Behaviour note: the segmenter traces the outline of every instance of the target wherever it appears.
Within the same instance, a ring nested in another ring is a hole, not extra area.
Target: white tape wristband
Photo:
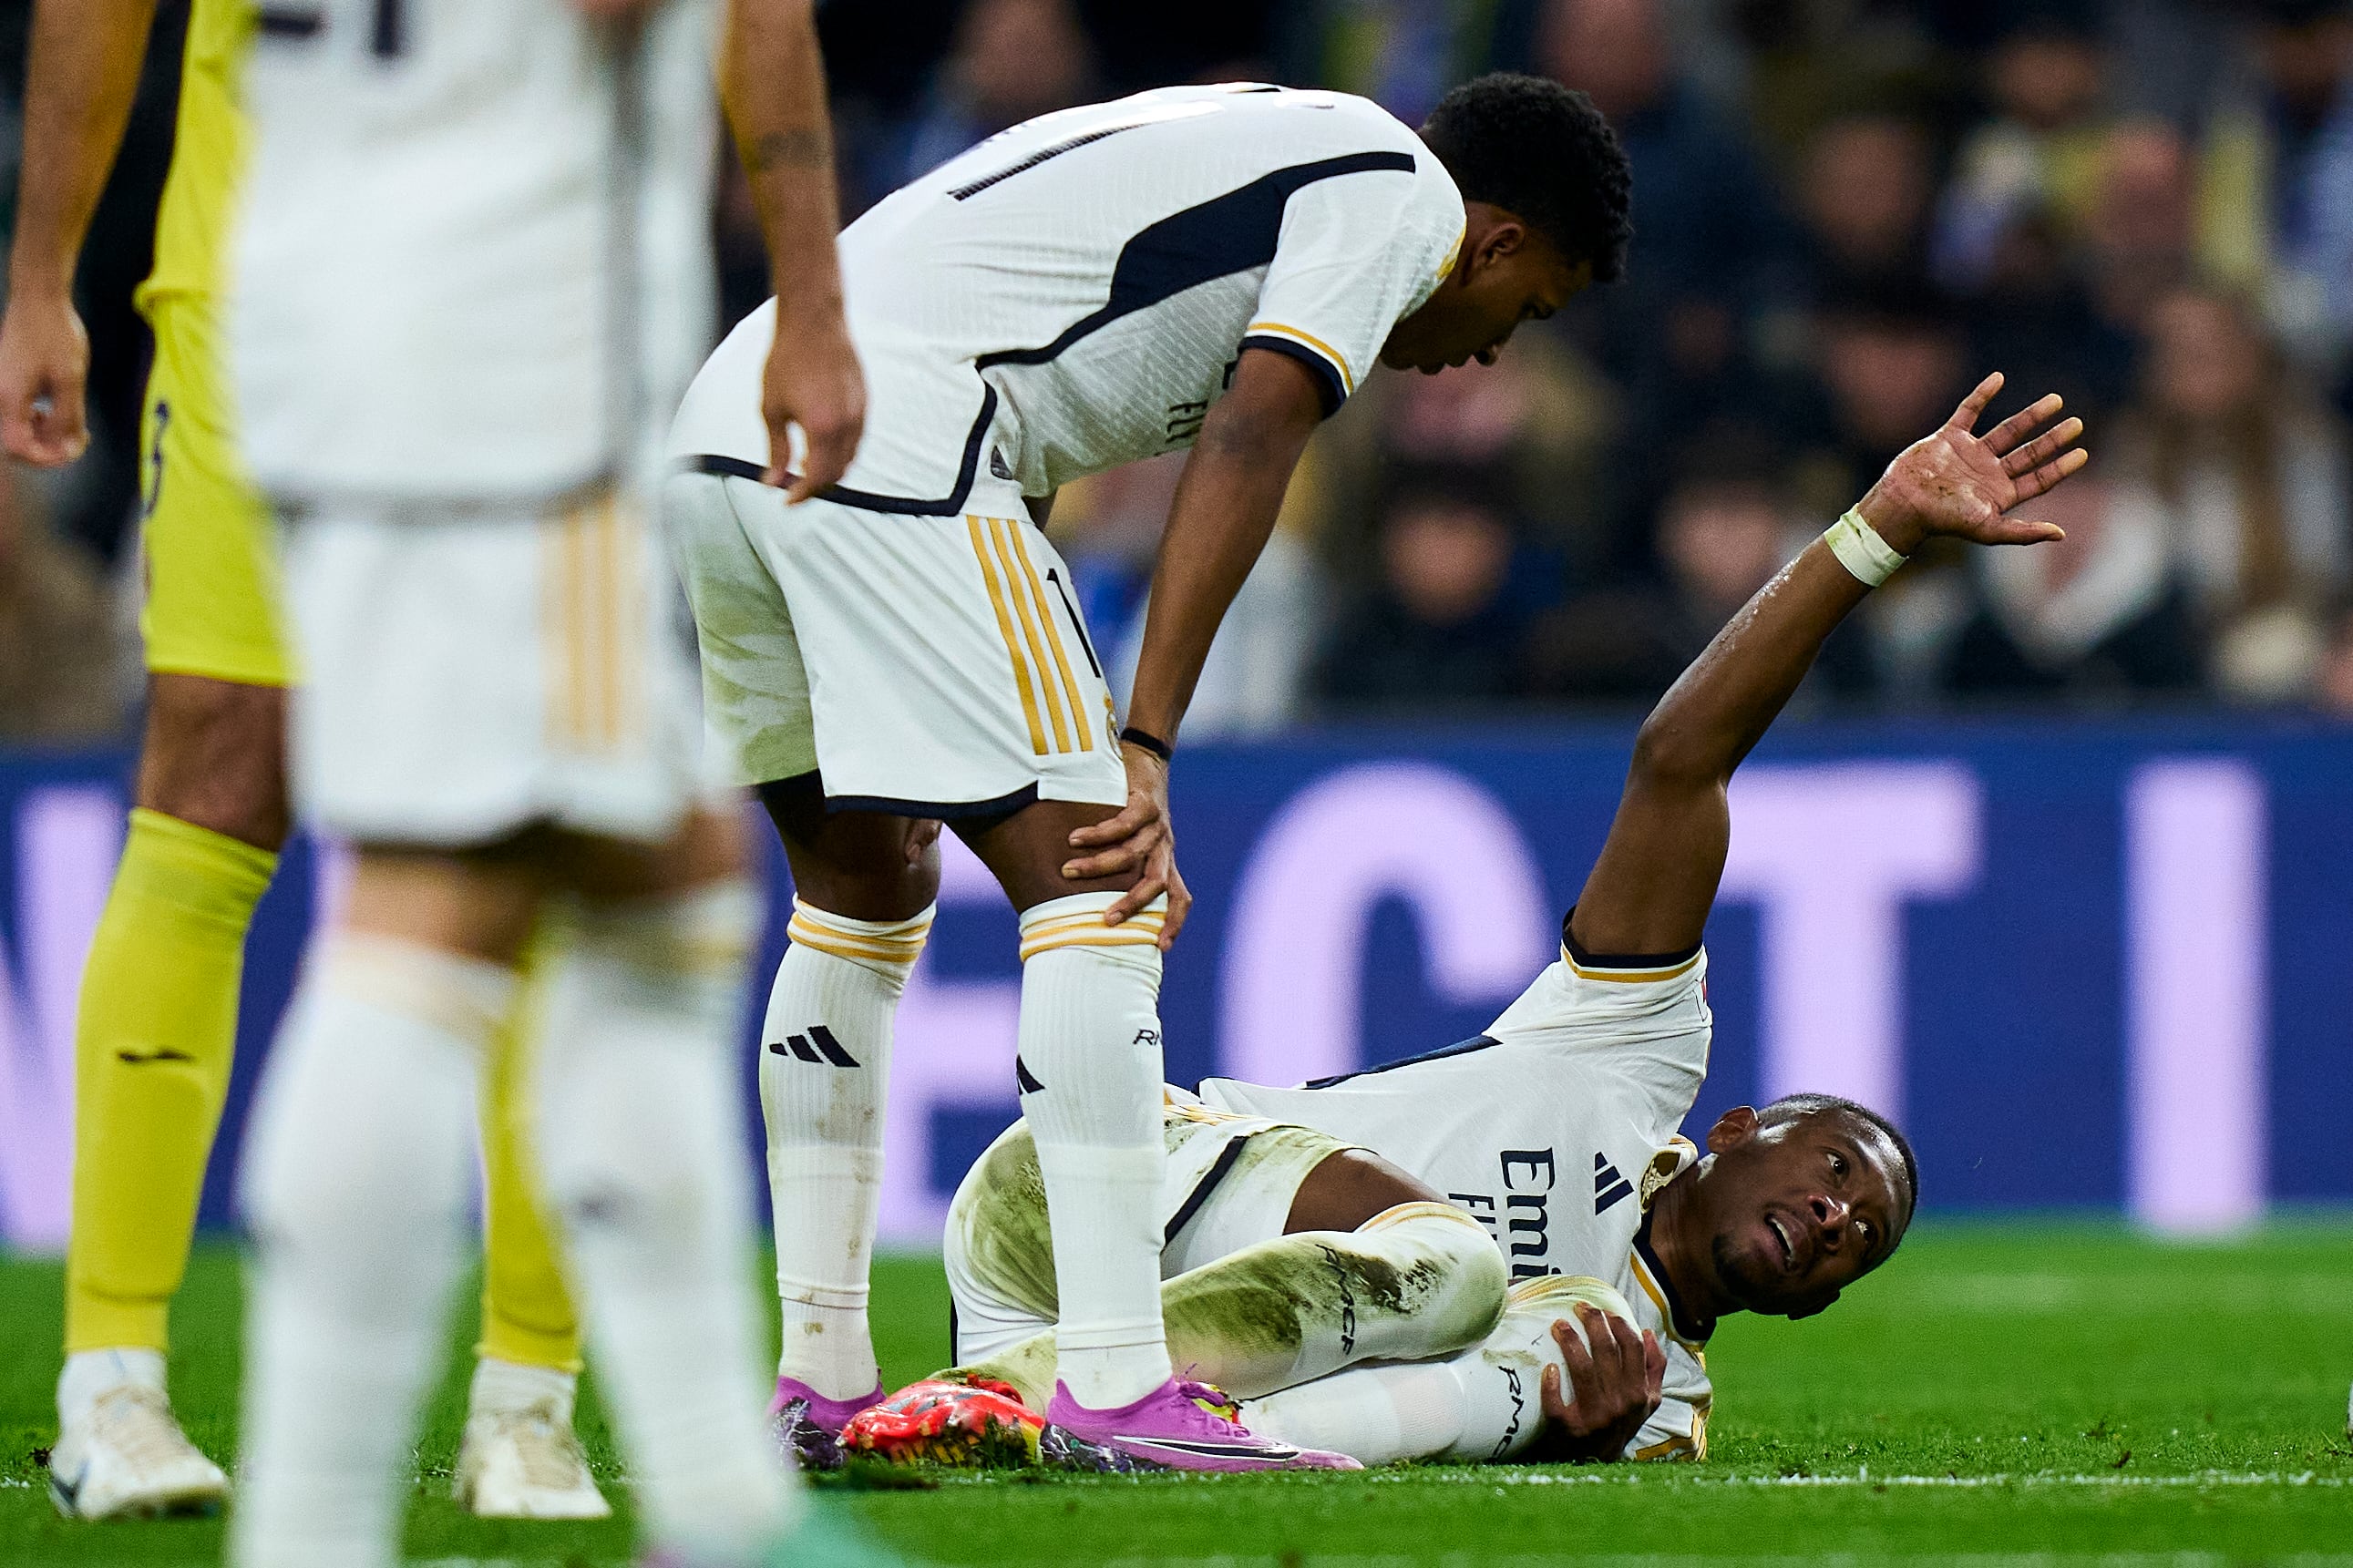
[[[1821,536],[1842,566],[1867,587],[1875,588],[1884,584],[1908,559],[1894,550],[1855,510],[1850,509]]]

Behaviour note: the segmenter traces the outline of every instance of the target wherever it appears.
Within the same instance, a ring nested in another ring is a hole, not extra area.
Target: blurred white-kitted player
[[[236,253],[232,357],[250,468],[286,520],[289,601],[304,672],[292,722],[296,797],[312,820],[359,847],[348,906],[317,942],[267,1074],[247,1155],[245,1205],[257,1239],[236,1562],[252,1568],[372,1568],[395,1562],[408,1452],[466,1218],[471,1094],[515,1002],[517,955],[535,920],[553,914],[578,933],[548,998],[538,1105],[544,1180],[564,1220],[649,1530],[678,1563],[753,1563],[786,1538],[795,1503],[762,1428],[731,1056],[745,960],[762,910],[727,815],[702,810],[692,679],[671,624],[672,591],[640,499],[650,435],[694,366],[707,327],[714,4],[537,0],[333,0],[264,10],[248,86],[257,144]],[[776,251],[800,270],[778,281],[797,319],[766,386],[772,428],[795,416],[836,471],[857,439],[863,390],[839,321],[824,91],[807,0],[738,0],[727,21],[726,99]],[[862,1548],[799,1533],[794,1549],[855,1562]]]

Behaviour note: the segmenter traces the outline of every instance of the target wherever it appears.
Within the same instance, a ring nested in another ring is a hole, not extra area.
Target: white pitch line
[[[1592,1469],[1556,1472],[1523,1470],[1490,1475],[1447,1471],[1383,1470],[1364,1478],[1368,1481],[1509,1487],[1654,1484],[1662,1479],[1673,1485],[1732,1487],[1981,1489],[2008,1487],[2116,1488],[2302,1487],[2341,1489],[2353,1485],[2353,1478],[2303,1472],[2245,1472],[2215,1470],[2173,1475],[2038,1472],[1973,1475],[1874,1475],[1862,1467],[1853,1473],[1759,1476],[1680,1474],[1660,1478],[1651,1471],[1611,1473]]]

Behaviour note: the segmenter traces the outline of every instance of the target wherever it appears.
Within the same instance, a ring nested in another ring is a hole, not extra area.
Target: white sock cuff
[[[423,1022],[476,1049],[481,1049],[510,1017],[520,984],[517,972],[510,967],[404,939],[373,932],[337,931],[324,941],[312,961],[318,990]]]
[[[1065,1181],[1101,1190],[1121,1187],[1149,1190],[1155,1198],[1166,1164],[1166,1146],[1156,1130],[1155,1138],[1142,1147],[1062,1144],[1039,1141],[1036,1145],[1042,1177],[1050,1184]]]
[[[1166,1335],[1162,1320],[1156,1315],[1148,1319],[1089,1323],[1083,1326],[1060,1326],[1054,1331],[1057,1352],[1124,1350],[1165,1346]]]
[[[902,984],[923,950],[937,908],[936,902],[906,920],[892,921],[862,921],[818,908],[796,897],[787,938],[795,945],[843,959]]]
[[[580,919],[584,944],[620,962],[649,971],[722,980],[734,985],[765,923],[765,902],[759,886],[747,878],[733,878],[654,898],[585,905]]]
[[[56,1396],[61,1422],[69,1424],[87,1413],[102,1395],[121,1387],[143,1387],[161,1393],[166,1390],[166,1363],[163,1352],[145,1347],[121,1347],[77,1352],[68,1355],[60,1373]]]
[[[811,1282],[791,1278],[780,1272],[777,1278],[778,1297],[783,1303],[838,1310],[862,1310],[870,1304],[871,1289],[864,1284],[849,1285]]]
[[[1160,897],[1117,926],[1104,925],[1103,915],[1124,897],[1123,893],[1105,891],[1072,895],[1035,904],[1019,915],[1020,959],[1025,963],[1039,953],[1063,947],[1138,947],[1156,949],[1166,919],[1166,898]]]

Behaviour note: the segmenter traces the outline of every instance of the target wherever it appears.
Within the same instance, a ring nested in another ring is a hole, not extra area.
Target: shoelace
[[[166,1396],[160,1391],[143,1387],[123,1387],[99,1398],[92,1414],[92,1433],[140,1468],[158,1468],[197,1454],[174,1420]]]
[[[1176,1388],[1180,1396],[1190,1399],[1204,1411],[1236,1426],[1240,1426],[1239,1403],[1222,1390],[1209,1384],[1192,1381],[1179,1381]]]
[[[536,1489],[571,1489],[579,1486],[586,1469],[585,1454],[569,1426],[559,1421],[553,1403],[538,1402],[513,1412],[500,1412],[493,1419],[507,1433],[515,1448],[526,1483]]]

